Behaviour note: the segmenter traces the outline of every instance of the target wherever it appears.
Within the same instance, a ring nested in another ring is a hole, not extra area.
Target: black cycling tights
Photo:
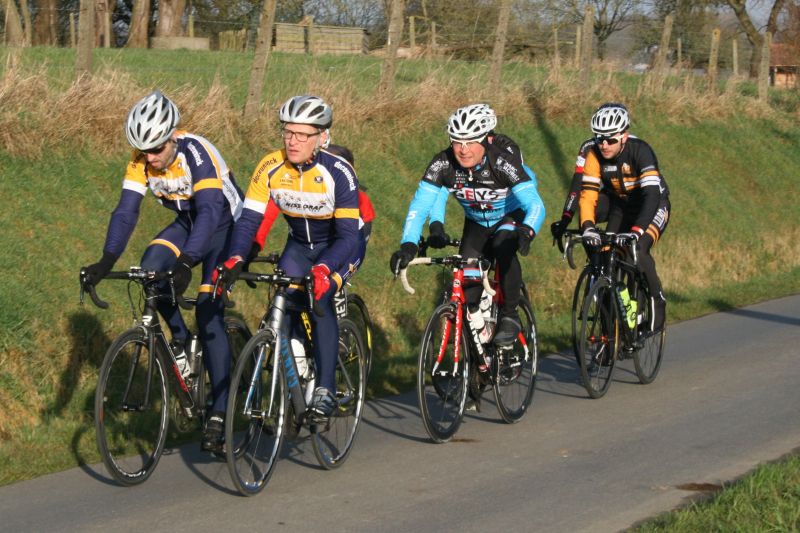
[[[501,278],[501,282],[504,298],[500,311],[501,316],[511,314],[516,310],[520,298],[522,279],[521,266],[517,256],[518,244],[517,234],[509,222],[500,222],[487,228],[469,220],[465,220],[459,253],[465,258],[482,257],[495,259]],[[478,284],[465,286],[465,294],[468,305],[474,310],[480,298],[482,286]]]

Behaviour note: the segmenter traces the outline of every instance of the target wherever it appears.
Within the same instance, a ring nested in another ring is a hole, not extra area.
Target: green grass
[[[108,344],[132,322],[124,285],[105,281],[98,291],[113,306],[106,312],[78,302],[78,268],[99,258],[110,213],[116,204],[128,151],[124,146],[121,125],[97,140],[69,139],[38,157],[13,155],[0,146],[0,194],[5,204],[0,216],[0,269],[7,274],[0,293],[0,404],[0,485],[96,460],[91,405],[97,373]],[[674,217],[654,252],[669,300],[669,317],[672,322],[800,291],[800,206],[796,201],[800,188],[792,170],[800,166],[800,128],[790,121],[732,112],[728,118],[698,121],[690,107],[669,118],[642,99],[634,107],[633,132],[652,143],[671,190]],[[369,188],[378,215],[364,269],[356,277],[355,290],[366,298],[376,323],[376,359],[369,393],[383,396],[413,387],[419,337],[439,294],[438,275],[431,269],[418,269],[410,274],[419,293],[407,296],[389,274],[388,259],[398,242],[408,204],[424,169],[435,152],[447,144],[442,128],[451,110],[432,105],[410,114],[401,105],[386,116],[335,124],[334,139],[353,148],[359,177]],[[498,129],[519,141],[527,162],[535,171],[549,216],[522,267],[540,327],[541,349],[547,354],[569,347],[569,310],[576,271],[570,271],[551,244],[548,225],[559,215],[578,146],[588,135],[588,113],[597,102],[579,101],[569,113],[554,113],[524,104],[506,106]],[[94,65],[131,73],[144,92],[154,85],[173,90],[191,84],[201,96],[219,78],[234,109],[243,104],[251,55],[228,52],[97,50]],[[328,90],[356,91],[368,105],[380,75],[379,58],[311,57],[273,53],[265,87],[265,101],[272,106],[294,93],[311,92],[322,83]],[[397,85],[409,90],[435,73],[453,82],[448,88],[465,86],[486,67],[478,63],[417,60],[401,62]],[[244,189],[254,166],[268,148],[280,145],[278,136],[271,130],[262,136],[217,143]],[[45,68],[49,91],[63,91],[71,80],[74,56],[71,50],[34,48],[21,55],[23,70]],[[152,236],[172,219],[169,212],[147,198],[138,225],[119,267],[135,264]],[[509,90],[541,85],[547,72],[525,64],[511,64],[504,72],[504,86]],[[263,291],[239,290],[237,310],[252,324],[263,310]],[[624,74],[614,78],[614,99],[633,100],[639,78]],[[458,235],[463,217],[457,204],[449,202],[447,231]],[[285,224],[279,220],[268,242],[269,250],[279,250],[285,239]],[[6,49],[0,48],[0,67],[6,64]]]
[[[775,463],[763,465],[735,482],[725,485],[722,491],[711,497],[694,502],[683,508],[665,513],[632,529],[635,533],[666,532],[723,532],[732,531],[787,532],[800,530],[800,455],[793,455]]]

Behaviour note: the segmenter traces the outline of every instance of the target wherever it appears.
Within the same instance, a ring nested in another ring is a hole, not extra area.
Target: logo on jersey
[[[504,199],[507,195],[508,189],[467,188],[452,191],[457,199],[470,202],[489,203]]]
[[[623,163],[621,169],[622,167],[622,171],[623,175],[631,175],[631,168],[629,164],[625,163]]]
[[[188,145],[188,148],[192,155],[193,155],[195,163],[197,166],[201,166],[204,162],[199,152],[193,143],[190,142]]]
[[[608,165],[603,167],[603,171],[606,172],[616,172],[618,169],[619,168],[615,165]]]
[[[355,181],[355,177],[347,166],[338,160],[334,165],[334,167],[340,170],[344,174],[348,181],[349,186],[349,190],[354,191],[358,188],[357,187]]]
[[[515,182],[519,181],[519,177],[518,172],[514,165],[507,161],[502,157],[498,157],[496,161],[497,168],[502,172],[508,177],[510,181]]]

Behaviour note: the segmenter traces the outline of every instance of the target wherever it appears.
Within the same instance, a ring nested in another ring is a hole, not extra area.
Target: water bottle
[[[491,319],[492,296],[484,289],[481,296],[479,307],[482,313],[485,321]]]
[[[188,375],[195,377],[199,375],[202,364],[202,358],[203,356],[201,344],[197,335],[192,335],[189,342],[189,348],[188,352],[191,359],[189,360],[190,368],[190,374]],[[237,353],[232,355],[238,355]]]
[[[637,302],[631,300],[627,286],[624,289],[618,290],[621,299],[625,310],[626,318],[627,323],[630,329],[634,329],[637,323],[637,311],[638,306]]]
[[[174,355],[178,370],[182,377],[185,378],[189,375],[190,366],[184,343],[179,340],[173,340],[170,344]]]
[[[292,352],[294,355],[295,360],[299,377],[303,379],[308,379],[310,376],[310,370],[304,345],[302,341],[298,339],[292,338],[290,341]]]
[[[467,318],[473,331],[477,333],[478,339],[481,343],[485,343],[489,341],[491,337],[491,333],[487,331],[485,319],[482,311],[479,309],[473,314],[467,309]]]

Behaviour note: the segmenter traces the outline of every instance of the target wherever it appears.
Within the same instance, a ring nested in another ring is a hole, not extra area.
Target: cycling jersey
[[[629,137],[621,152],[612,160],[604,160],[597,145],[592,146],[588,151],[583,170],[582,187],[580,197],[580,208],[581,228],[586,223],[596,224],[595,209],[600,189],[604,189],[610,195],[621,201],[626,214],[636,214],[632,225],[645,229],[653,222],[663,198],[669,197],[668,187],[660,172],[656,157],[651,147],[641,139]]]
[[[519,148],[512,140],[503,135],[494,135],[490,143],[485,144],[486,152],[481,163],[473,169],[462,168],[456,159],[452,146],[436,155],[427,168],[409,208],[401,241],[415,243],[419,240],[425,220],[432,212],[431,221],[444,221],[444,206],[449,192],[455,196],[464,210],[466,219],[485,227],[492,227],[509,214],[519,210],[525,214],[522,222],[538,232],[544,219],[544,206],[538,193],[535,180],[531,178],[524,167]]]
[[[288,222],[290,238],[311,249],[325,242],[327,249],[315,260],[328,266],[331,271],[337,270],[348,261],[358,241],[358,182],[355,171],[349,163],[342,158],[321,150],[310,163],[294,165],[287,159],[285,150],[278,150],[269,154],[261,160],[253,175],[245,197],[243,213],[235,228],[231,248],[231,255],[246,256],[271,198]]]
[[[161,204],[177,213],[179,218],[192,229],[182,249],[175,250],[176,256],[182,253],[197,261],[204,257],[209,248],[209,238],[217,229],[227,227],[240,216],[242,209],[242,193],[236,184],[232,173],[216,148],[205,138],[179,130],[177,134],[176,158],[164,171],[156,171],[147,164],[145,154],[137,150],[128,164],[119,203],[112,214],[107,234],[104,250],[118,257],[124,250],[137,222],[141,201],[149,188]]]

